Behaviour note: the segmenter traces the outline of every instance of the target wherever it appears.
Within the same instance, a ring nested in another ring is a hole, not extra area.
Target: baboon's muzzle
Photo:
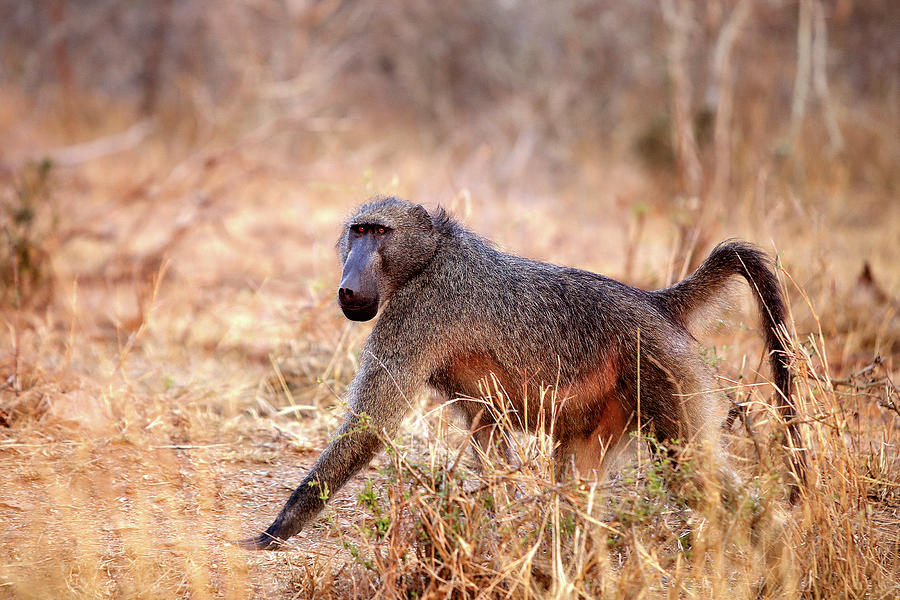
[[[374,267],[374,260],[376,256],[374,241],[370,236],[365,236],[358,245],[354,245],[344,264],[343,272],[338,292],[338,299],[342,310],[347,318],[356,321],[366,321],[375,317],[378,311],[379,297]]]

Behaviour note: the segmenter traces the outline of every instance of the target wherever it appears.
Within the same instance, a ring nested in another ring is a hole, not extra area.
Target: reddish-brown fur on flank
[[[598,426],[587,436],[581,439],[575,438],[570,441],[570,446],[574,453],[574,465],[581,475],[585,476],[595,469],[600,469],[608,452],[614,450],[625,431],[630,419],[628,414],[620,401],[614,397],[609,397],[597,406],[599,413],[594,421]]]
[[[629,420],[628,415],[620,400],[614,397],[609,397],[599,406],[600,412],[597,422],[597,426],[590,436],[591,440],[597,442],[605,447],[613,445],[619,440],[628,425]]]
[[[543,396],[538,388],[539,377],[528,377],[523,374],[512,377],[489,355],[481,353],[463,353],[453,356],[441,371],[441,377],[454,382],[462,388],[464,383],[471,387],[477,381],[478,389],[467,389],[467,395],[491,398],[495,403],[490,406],[474,401],[459,401],[455,405],[467,418],[476,442],[486,450],[499,414],[505,411],[504,404],[513,410],[507,413],[511,418],[510,425],[534,432],[539,429],[542,422],[548,433],[553,432],[567,454],[572,454],[575,468],[584,475],[601,468],[607,452],[615,448],[633,419],[633,408],[624,405],[618,392],[621,364],[615,352],[603,352],[584,374],[552,396]],[[542,400],[551,398],[555,406],[541,406]],[[504,398],[497,397],[497,385]],[[520,384],[521,380],[532,384]]]
[[[506,396],[511,395],[517,397],[520,390],[517,381],[511,377],[491,356],[483,353],[465,353],[452,356],[446,365],[438,371],[437,376],[441,379],[452,383],[459,390],[461,395],[473,397],[495,397],[499,392]],[[501,408],[503,402],[498,402],[497,409]]]
[[[496,404],[489,407],[481,402],[457,402],[458,408],[470,418],[475,418],[477,428],[496,421],[495,413],[506,412],[505,405],[513,409],[510,423],[514,426],[534,432],[543,424],[547,432],[576,431],[586,437],[592,430],[601,435],[606,445],[620,437],[630,419],[630,408],[623,406],[616,392],[620,376],[620,362],[614,352],[604,352],[585,374],[561,389],[559,393],[548,396],[541,395],[540,384],[544,379],[536,376],[529,377],[522,373],[512,377],[489,355],[481,353],[463,353],[453,356],[440,372],[440,378],[451,382],[467,396],[492,398]],[[556,406],[541,405],[543,400],[552,399]],[[503,397],[498,397],[498,390]]]
[[[470,353],[453,356],[449,362],[447,370],[450,375],[455,379],[461,381],[476,381],[488,377],[490,373],[496,375],[501,382],[507,379],[503,370],[491,357],[485,354],[478,354]]]
[[[588,371],[585,376],[576,381],[570,386],[567,395],[559,399],[563,402],[572,397],[578,404],[593,404],[598,402],[614,393],[620,374],[619,362],[614,354],[610,353],[602,354],[596,367]]]
[[[560,437],[560,452],[571,455],[576,470],[583,475],[588,475],[592,470],[601,468],[604,458],[618,443],[631,421],[631,408],[625,407],[616,391],[620,376],[620,362],[614,353],[603,353],[594,368],[570,386],[559,415],[567,424],[561,430],[567,433]],[[580,420],[581,426],[576,425]]]

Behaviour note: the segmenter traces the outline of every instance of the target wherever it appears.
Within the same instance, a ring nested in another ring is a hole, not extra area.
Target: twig
[[[32,160],[38,160],[49,159],[55,166],[64,167],[70,167],[128,150],[140,144],[154,129],[153,119],[143,119],[122,132],[82,143],[53,150],[49,150],[20,161],[22,163]],[[16,161],[12,166],[16,167]]]
[[[664,19],[670,30],[671,35],[667,50],[667,59],[670,76],[672,80],[672,97],[678,165],[687,196],[694,198],[699,197],[702,178],[702,168],[699,160],[691,117],[691,88],[686,65],[689,35],[692,22],[690,4],[681,0],[664,0],[661,6]]]
[[[151,446],[151,449],[170,449],[185,450],[204,449],[220,447],[226,447],[234,444],[218,443],[216,444],[197,445],[183,444],[175,444]]]
[[[879,366],[883,364],[884,360],[881,356],[876,356],[872,363],[853,373],[844,378],[838,379],[831,379],[832,385],[853,385],[854,379],[872,371]],[[813,372],[813,374],[818,380],[818,375]]]
[[[797,59],[796,72],[791,109],[791,117],[790,134],[791,144],[795,143],[805,116],[811,68],[812,24],[810,0],[800,0],[799,5],[797,40]]]
[[[3,228],[7,238],[8,250],[11,262],[13,278],[13,308],[18,309],[20,305],[20,279],[18,266],[18,255],[16,247],[12,240],[12,236],[8,228],[5,224]]]
[[[140,323],[136,331],[131,334],[126,342],[125,347],[120,350],[119,362],[112,374],[119,372],[125,373],[124,368],[125,363],[130,353],[138,342],[143,336],[148,326],[149,314],[142,314]],[[153,282],[150,303],[151,309],[157,298],[161,283],[168,268],[168,261],[163,261],[157,271]]]
[[[0,391],[15,384],[16,379],[16,373],[12,373],[6,380],[1,386],[0,384]]]
[[[812,44],[813,83],[824,113],[824,119],[829,138],[829,149],[833,155],[843,150],[843,140],[835,114],[828,87],[827,76],[827,28],[823,6],[820,0],[814,0],[813,5],[814,33]]]
[[[8,227],[4,224],[4,231],[6,234],[13,273],[14,300],[13,307],[16,311],[14,314],[14,323],[7,323],[13,343],[13,372],[10,377],[12,378],[12,388],[17,396],[21,390],[19,375],[20,361],[20,327],[17,326],[21,317],[18,311],[20,304],[20,278],[18,266],[18,255]]]
[[[745,429],[753,444],[758,461],[761,463],[763,458],[761,447],[758,440],[757,435],[752,424],[748,413],[744,404],[738,403],[729,396],[729,400],[733,407],[735,414],[740,417]],[[729,418],[731,418],[731,414],[729,414]]]
[[[749,14],[752,6],[750,0],[740,0],[720,30],[713,53],[713,81],[712,98],[716,111],[714,129],[715,162],[711,196],[720,200],[724,198],[730,176],[731,150],[730,130],[733,110],[733,70],[731,62],[732,51],[741,29]]]

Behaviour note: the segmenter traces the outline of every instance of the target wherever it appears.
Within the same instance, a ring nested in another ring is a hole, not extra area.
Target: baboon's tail
[[[763,326],[780,411],[788,426],[789,446],[793,455],[789,463],[799,481],[805,481],[805,463],[796,421],[796,410],[791,398],[791,377],[789,369],[789,358],[782,338],[778,333],[785,323],[786,308],[782,293],[768,255],[757,247],[742,241],[728,240],[717,245],[699,268],[684,280],[668,288],[654,292],[662,307],[669,315],[686,327],[690,324],[697,314],[718,298],[734,275],[741,275],[747,280],[757,301]],[[799,489],[793,485],[791,492],[791,502],[799,498]]]

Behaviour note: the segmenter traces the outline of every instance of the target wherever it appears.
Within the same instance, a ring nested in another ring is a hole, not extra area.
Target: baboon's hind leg
[[[600,408],[596,420],[591,424],[595,427],[587,433],[569,432],[557,437],[554,458],[557,480],[563,480],[571,475],[582,478],[599,477],[605,476],[605,468],[621,447],[624,434],[630,425],[628,415],[618,398],[611,398],[599,404]]]
[[[674,463],[674,468],[679,470],[681,461],[692,461],[703,468],[690,470],[696,485],[708,496],[716,491],[731,498],[740,484],[740,478],[730,465],[721,437],[721,427],[726,417],[726,401],[723,393],[716,389],[716,380],[709,368],[698,357],[682,360],[681,379],[673,384],[671,400],[674,411],[669,412],[675,416],[665,416],[651,424],[650,432],[656,440],[653,450],[661,457],[665,456]],[[657,414],[667,414],[658,409]]]
[[[476,468],[481,472],[484,467],[484,460],[496,448],[505,461],[511,465],[516,465],[516,460],[509,441],[507,434],[490,415],[487,407],[477,402],[467,402],[461,405],[461,411],[467,427],[470,433],[472,444],[472,451],[476,464]]]

